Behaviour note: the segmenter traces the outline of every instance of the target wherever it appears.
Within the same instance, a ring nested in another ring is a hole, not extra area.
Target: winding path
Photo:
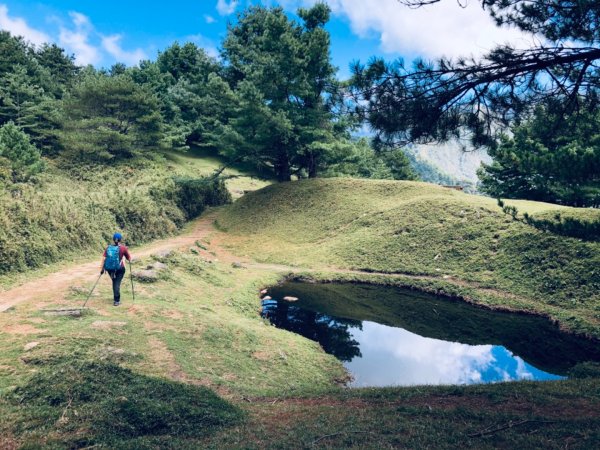
[[[24,283],[9,289],[0,293],[0,313],[17,305],[34,300],[53,298],[63,294],[71,286],[78,283],[92,284],[95,277],[99,276],[100,255],[93,261],[82,263]],[[212,211],[203,215],[193,223],[192,229],[179,235],[153,242],[138,248],[132,248],[131,252],[134,259],[170,250],[174,250],[192,246],[196,240],[204,238],[214,230],[213,224],[216,213]]]
[[[63,298],[69,287],[80,284],[91,285],[98,274],[100,255],[95,260],[72,266],[27,282],[9,289],[0,293],[0,313],[17,305],[31,301],[40,300],[55,300]],[[210,246],[211,253],[221,261],[228,262],[241,261],[247,268],[292,273],[308,273],[313,272],[347,274],[352,274],[366,276],[383,276],[403,279],[441,281],[457,286],[476,289],[480,293],[491,294],[500,297],[518,298],[511,294],[491,289],[484,289],[476,285],[455,278],[414,275],[399,273],[393,274],[327,267],[317,268],[295,267],[277,264],[260,263],[244,258],[240,258],[224,249],[215,239]],[[207,212],[193,222],[190,230],[179,235],[155,241],[140,247],[131,249],[134,258],[140,258],[170,250],[184,249],[194,245],[196,241],[204,238],[216,231],[213,224],[218,212],[213,210]],[[523,298],[518,299],[525,303],[531,302]]]

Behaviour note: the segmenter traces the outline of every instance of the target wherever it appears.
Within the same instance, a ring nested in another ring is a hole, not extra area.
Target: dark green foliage
[[[166,74],[170,74],[172,84],[182,79],[186,79],[194,84],[206,82],[209,74],[218,72],[220,67],[216,60],[208,56],[205,50],[190,42],[180,45],[177,41],[164,51],[159,53],[156,63],[160,72]]]
[[[483,166],[479,173],[482,190],[494,197],[531,199],[574,206],[600,206],[600,109],[592,105],[575,113],[565,116],[562,112],[562,104],[570,100],[562,99],[548,102],[544,105],[537,108],[533,117],[523,124],[513,129],[513,136],[504,136],[498,146],[491,147],[488,152],[494,160],[492,164]]]
[[[84,77],[81,82],[75,85],[65,103],[65,117],[64,130],[61,134],[61,141],[66,150],[62,153],[69,157],[83,160],[104,161],[115,158],[129,158],[156,148],[160,141],[162,121],[158,99],[148,88],[138,85],[127,75],[108,76],[101,73],[94,73]]]
[[[223,179],[211,177],[195,178],[178,177],[174,179],[175,187],[175,202],[185,213],[187,218],[191,219],[200,215],[207,206],[216,206],[231,203],[232,199]]]
[[[11,120],[28,134],[45,156],[60,157],[62,165],[74,170],[90,164],[103,164],[166,149],[189,150],[190,146],[201,147],[229,158],[231,164],[242,164],[282,180],[289,180],[291,176],[314,177],[329,165],[343,159],[349,148],[348,130],[353,121],[340,115],[341,91],[329,53],[330,37],[324,28],[331,12],[325,4],[318,4],[311,8],[298,10],[302,23],[289,19],[281,8],[251,7],[242,14],[237,25],[231,26],[223,45],[223,62],[214,59],[193,43],[175,43],[158,54],[157,61],[141,61],[138,67],[129,68],[119,63],[108,69],[82,68],[75,66],[73,57],[55,44],[46,44],[36,48],[6,32],[0,33],[0,125]]]
[[[569,371],[569,377],[574,378],[580,379],[587,378],[600,378],[600,363],[596,362],[586,362],[578,364]]]
[[[43,86],[42,80],[37,79],[35,75],[31,75],[26,65],[15,65],[10,72],[4,74],[0,73],[0,125],[12,121],[31,137],[32,141],[43,151],[50,153],[57,144],[56,131],[60,124],[60,104],[53,95],[48,95]],[[36,65],[39,72],[43,72],[42,68]],[[46,87],[52,90],[52,85]],[[49,77],[49,73],[42,74]]]
[[[0,162],[7,161],[1,165],[8,168],[8,172],[9,180],[14,182],[27,181],[37,174],[43,171],[45,165],[41,157],[40,152],[35,146],[30,143],[29,137],[12,122],[9,122],[0,127]],[[0,181],[2,178],[2,173],[0,173]]]
[[[600,220],[582,220],[581,218],[570,216],[565,216],[560,213],[555,213],[552,218],[539,217],[534,217],[525,212],[520,218],[518,209],[514,206],[507,205],[499,198],[498,203],[504,213],[511,216],[515,220],[520,221],[540,230],[560,235],[572,237],[590,241],[600,241]]]
[[[150,76],[155,90],[162,102],[162,112],[165,119],[165,139],[168,146],[180,149],[188,149],[192,145],[217,148],[213,134],[218,124],[226,122],[226,115],[229,110],[228,95],[226,91],[228,87],[221,79],[222,65],[213,58],[209,57],[203,49],[190,42],[181,45],[176,42],[164,51],[159,53],[156,63],[148,63],[140,69]],[[215,86],[225,85],[225,91]]]
[[[324,26],[329,19],[329,8],[324,4],[318,4],[311,9],[299,11],[303,24],[290,20],[281,8],[250,7],[240,15],[236,24],[229,27],[227,36],[223,43],[223,55],[227,64],[227,77],[238,98],[238,102],[231,114],[231,119],[222,130],[224,153],[233,160],[247,161],[264,170],[271,170],[280,181],[289,181],[292,175],[315,177],[327,161],[327,157],[345,127],[335,124],[331,101],[335,100],[336,83],[329,53],[330,37]]]
[[[17,433],[25,435],[37,435],[41,440],[48,431],[59,431],[68,436],[75,430],[81,427],[87,428],[86,445],[101,444],[110,446],[127,444],[128,439],[164,435],[176,437],[203,437],[219,428],[239,422],[244,417],[240,410],[221,399],[208,389],[140,375],[112,363],[70,360],[44,366],[29,380],[16,389],[11,395],[13,403],[24,410],[26,419],[21,423]],[[69,420],[59,421],[66,414]],[[78,439],[75,434],[71,439]]]
[[[571,101],[563,104],[565,111],[577,111],[582,101],[597,101],[599,71],[596,63],[600,58],[598,23],[600,12],[597,0],[557,0],[539,1],[517,0],[480,0],[481,5],[500,24],[515,27],[526,32],[533,32],[545,39],[544,43],[520,49],[505,44],[499,45],[481,57],[442,58],[437,61],[418,60],[410,67],[401,60],[389,64],[381,59],[374,59],[365,66],[357,63],[354,68],[353,85],[362,96],[363,102],[359,102],[358,109],[370,123],[383,143],[412,142],[434,142],[460,136],[469,137],[474,145],[492,145],[499,130],[529,115],[533,107],[551,97],[568,96]],[[441,0],[402,0],[398,2],[415,7],[437,3]],[[563,45],[568,41],[574,45]]]
[[[60,104],[56,101],[61,98],[69,88],[78,70],[73,62],[73,58],[65,55],[63,50],[54,44],[50,45],[46,44],[37,49],[29,45],[21,38],[13,37],[8,32],[0,31],[0,125],[11,120],[30,135],[33,142],[45,153],[51,153],[57,150],[57,131],[60,127]]]
[[[498,24],[515,26],[524,31],[543,35],[552,41],[558,41],[570,39],[586,42],[597,41],[600,37],[597,25],[600,19],[600,7],[595,0],[547,0],[543,2],[530,2],[522,0],[485,0],[485,6]]]
[[[354,142],[350,141],[338,141],[333,145],[328,154],[330,158],[327,167],[322,173],[323,177],[342,176],[347,176],[361,178],[384,179],[402,179],[415,180],[417,176],[411,167],[411,162],[403,150],[399,149],[394,151],[379,153],[374,150],[366,139],[362,138]]]
[[[75,65],[73,55],[66,55],[65,50],[52,43],[53,44],[45,43],[40,48],[35,50],[34,55],[38,63],[47,70],[53,83],[52,88],[49,90],[55,98],[61,97],[71,86],[79,71],[79,67]]]
[[[564,217],[558,212],[553,219],[542,219],[534,218],[528,215],[524,214],[524,219],[526,223],[533,226],[538,229],[561,235],[579,238],[585,240],[600,241],[600,221],[589,222],[572,217]]]

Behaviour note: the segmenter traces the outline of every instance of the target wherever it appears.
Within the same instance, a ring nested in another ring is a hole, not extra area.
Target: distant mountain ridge
[[[459,184],[474,189],[478,181],[477,172],[482,163],[490,164],[491,158],[485,150],[465,150],[457,143],[451,142],[446,144],[426,145],[417,145],[406,148],[406,153],[411,161],[413,168],[420,176],[423,181],[439,184]]]

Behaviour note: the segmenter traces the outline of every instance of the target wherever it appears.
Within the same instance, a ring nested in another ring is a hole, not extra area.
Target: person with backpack
[[[113,235],[113,244],[109,245],[104,252],[103,255],[100,274],[104,274],[105,271],[111,276],[114,300],[114,306],[120,306],[120,286],[126,271],[125,267],[124,258],[126,258],[129,262],[132,259],[128,249],[125,245],[121,244],[122,235],[118,232]]]

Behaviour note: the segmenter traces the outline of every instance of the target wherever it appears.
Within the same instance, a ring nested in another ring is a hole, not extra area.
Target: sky
[[[219,45],[226,33],[228,23],[235,23],[237,14],[250,4],[281,5],[294,19],[297,8],[314,4],[318,0],[200,0],[140,1],[47,0],[31,1],[0,0],[0,28],[22,36],[36,46],[46,42],[54,42],[75,56],[76,62],[81,65],[91,64],[97,67],[109,67],[118,61],[133,66],[143,59],[155,59],[158,52],[176,41],[181,43],[191,41],[204,48],[210,55],[218,56]],[[515,30],[496,27],[477,0],[460,0],[467,6],[462,8],[456,0],[442,0],[437,4],[418,9],[411,9],[393,0],[326,0],[334,13],[327,27],[331,35],[331,52],[333,63],[339,68],[338,77],[348,77],[350,62],[357,60],[364,62],[374,56],[381,56],[389,60],[399,58],[410,61],[418,57],[430,59],[483,54],[495,45],[509,42],[522,47],[532,40]]]

